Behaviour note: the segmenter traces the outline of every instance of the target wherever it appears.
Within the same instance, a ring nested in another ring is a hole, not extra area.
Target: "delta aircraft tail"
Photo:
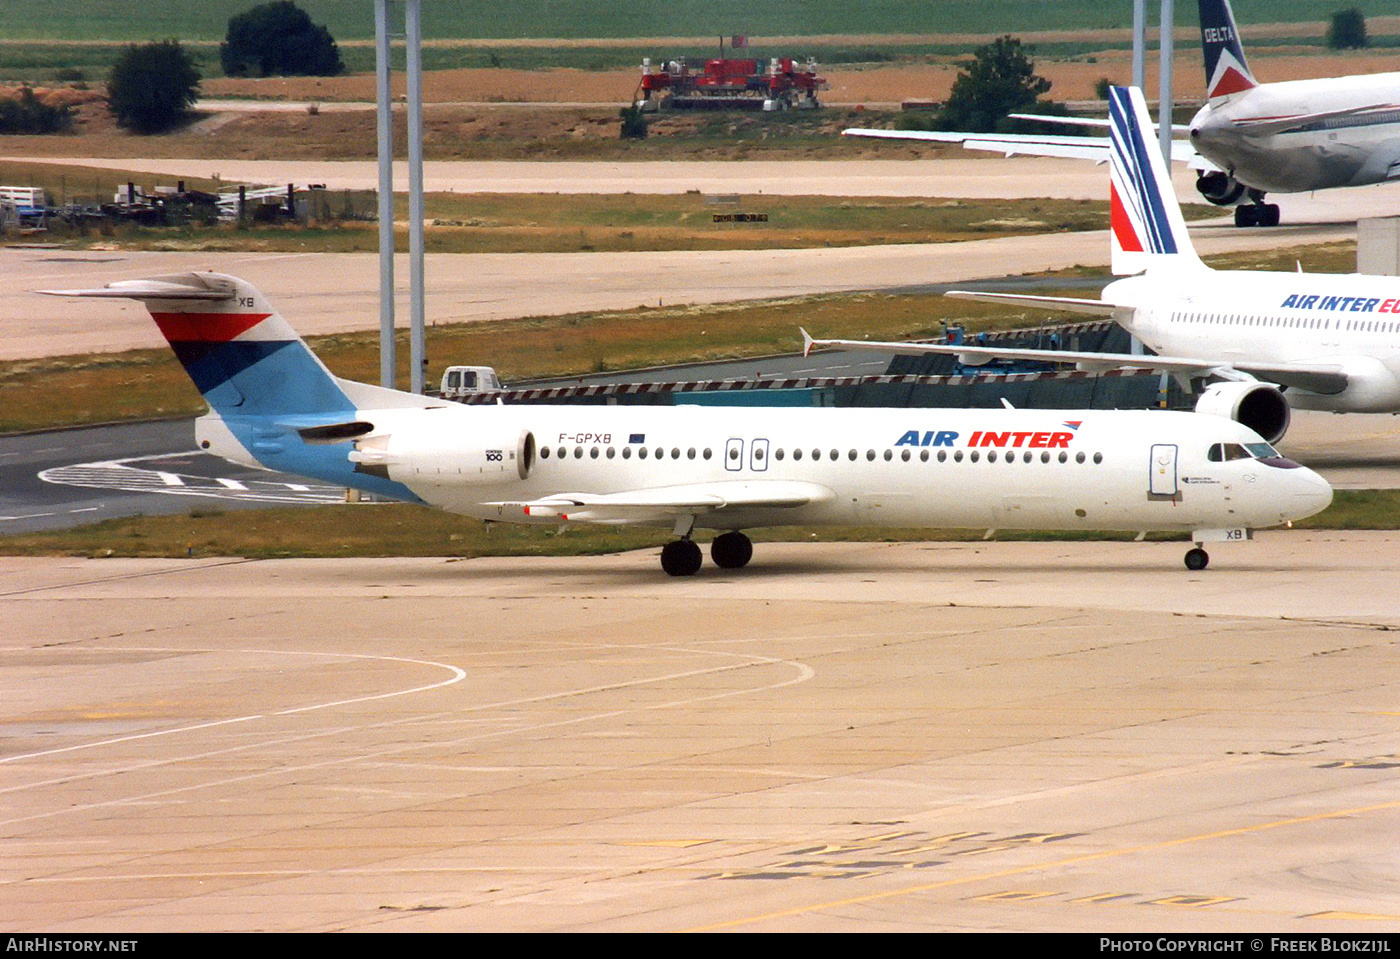
[[[1160,266],[1205,268],[1192,247],[1168,170],[1159,149],[1140,89],[1133,87],[1113,87],[1110,91],[1110,177],[1112,273],[1127,276]]]
[[[1214,101],[1258,86],[1248,67],[1238,35],[1235,19],[1228,0],[1198,0],[1199,16],[1205,67],[1208,99]]]

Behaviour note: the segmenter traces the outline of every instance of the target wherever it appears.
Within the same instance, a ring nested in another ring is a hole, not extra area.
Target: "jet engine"
[[[1270,443],[1276,443],[1286,434],[1291,418],[1290,407],[1280,390],[1272,385],[1256,382],[1224,382],[1211,385],[1204,390],[1195,407],[1195,411],[1230,418],[1252,429]]]
[[[358,471],[405,483],[424,482],[447,485],[489,485],[526,479],[535,464],[536,444],[533,434],[527,430],[496,435],[474,433],[470,436],[452,437],[435,430],[408,428],[359,438],[349,456]]]
[[[1228,174],[1217,170],[1199,172],[1196,185],[1199,192],[1211,203],[1222,206],[1234,205],[1244,197],[1247,188]]]

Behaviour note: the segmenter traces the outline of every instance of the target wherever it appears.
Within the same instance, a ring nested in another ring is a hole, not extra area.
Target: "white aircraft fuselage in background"
[[[1283,386],[1288,405],[1302,409],[1369,413],[1400,412],[1400,282],[1395,277],[1234,271],[1205,271],[1195,274],[1151,267],[1144,275],[1113,281],[1102,292],[1102,301],[1125,308],[1114,311],[1114,319],[1163,357],[1196,359],[1203,373],[1213,366],[1242,371]]]
[[[1195,410],[1241,420],[1272,443],[1285,435],[1290,408],[1367,413],[1400,412],[1400,280],[1396,277],[1211,270],[1195,253],[1163,159],[1149,137],[1152,127],[1140,89],[1111,89],[1110,242],[1114,274],[1129,276],[1106,285],[1098,300],[954,290],[949,296],[1110,316],[1159,355],[1116,354],[974,346],[942,343],[899,344],[841,340],[813,341],[819,345],[956,355],[972,366],[999,358],[1073,364],[1088,371],[1127,366],[1165,370],[1181,378],[1212,381],[1202,392]]]
[[[1205,104],[1190,122],[1191,143],[1200,154],[1240,183],[1266,193],[1289,193],[1381,183],[1395,177],[1400,159],[1400,73],[1265,83]]]

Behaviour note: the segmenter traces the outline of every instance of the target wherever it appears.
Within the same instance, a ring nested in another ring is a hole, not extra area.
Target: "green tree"
[[[645,139],[647,135],[647,123],[640,102],[623,108],[620,112],[620,139]]]
[[[112,69],[107,83],[109,108],[121,126],[143,134],[157,133],[171,128],[184,120],[197,97],[201,77],[191,58],[176,40],[170,40],[126,47]]]
[[[1332,49],[1357,49],[1367,47],[1369,43],[1363,13],[1359,8],[1354,7],[1332,13],[1326,36],[1326,45]]]
[[[1050,81],[1035,74],[1030,54],[1033,50],[1018,39],[1006,35],[974,51],[973,60],[960,63],[960,72],[953,84],[950,95],[939,115],[938,124],[943,129],[971,132],[996,132],[1006,125],[1007,114],[1014,112],[1033,112],[1039,105],[1038,98],[1050,90]]]
[[[309,15],[290,0],[276,0],[253,8],[230,19],[226,39],[219,49],[223,72],[229,76],[315,75],[320,76],[340,74],[344,68],[336,43],[326,27],[313,24]]]
[[[44,134],[58,132],[71,126],[72,112],[68,106],[53,106],[40,101],[30,87],[22,86],[15,98],[0,97],[0,134]]]

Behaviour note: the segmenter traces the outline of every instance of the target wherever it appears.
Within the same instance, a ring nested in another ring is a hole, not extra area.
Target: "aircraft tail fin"
[[[1229,0],[1198,0],[1199,14],[1208,98],[1213,101],[1258,86],[1248,67],[1239,37]]]
[[[205,272],[115,282],[101,289],[46,291],[52,295],[134,299],[143,302],[189,376],[216,414],[223,416],[323,417],[329,419],[355,413],[357,396],[368,391],[386,394],[387,405],[402,406],[410,395],[347,382],[334,376],[267,299],[250,284],[233,276]]]
[[[1117,275],[1137,274],[1152,265],[1202,266],[1188,235],[1167,166],[1156,143],[1151,122],[1140,90],[1134,87],[1113,87],[1110,92],[1110,195],[1112,272]]]
[[[335,377],[290,325],[259,291],[247,282],[228,275],[200,272],[116,282],[99,289],[42,291],[57,296],[136,299],[144,304],[213,413],[197,420],[196,433],[202,449],[240,463],[312,477],[398,499],[417,501],[417,496],[401,484],[363,469],[349,455],[353,442],[375,430],[385,410],[448,406],[444,401]]]

